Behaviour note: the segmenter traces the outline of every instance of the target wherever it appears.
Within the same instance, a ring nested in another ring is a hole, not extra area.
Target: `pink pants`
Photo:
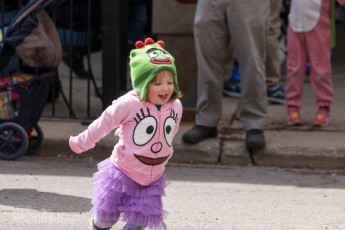
[[[330,26],[330,4],[329,0],[323,0],[321,8],[320,17],[314,29],[308,32],[294,32],[289,26],[287,34],[287,79],[285,89],[285,95],[286,105],[300,107],[302,106],[302,99],[307,62],[309,61],[311,69],[310,76],[310,80],[316,100],[317,106],[330,106],[334,98],[333,85],[331,73],[331,59]]]

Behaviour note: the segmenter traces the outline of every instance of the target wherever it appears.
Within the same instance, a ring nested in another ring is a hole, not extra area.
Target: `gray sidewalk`
[[[223,115],[219,126],[220,132],[218,138],[210,139],[195,145],[184,144],[181,140],[182,134],[194,124],[190,122],[182,122],[179,133],[174,143],[175,154],[171,162],[180,163],[206,164],[243,165],[255,164],[261,166],[296,167],[321,168],[345,168],[345,111],[344,107],[345,97],[345,86],[344,69],[341,65],[334,68],[334,84],[336,97],[331,112],[331,121],[329,126],[321,129],[311,129],[311,124],[316,112],[315,100],[310,83],[306,82],[303,100],[304,104],[301,114],[305,121],[305,125],[299,128],[290,128],[286,126],[286,114],[285,107],[281,105],[269,105],[267,121],[265,128],[265,134],[267,141],[267,146],[264,150],[250,154],[244,147],[244,134],[241,123],[237,120],[229,127],[228,123],[238,104],[238,98],[223,97]],[[70,135],[74,135],[88,127],[81,124],[81,120],[67,120],[43,118],[39,123],[45,133],[44,142],[41,149],[37,154],[43,157],[46,156],[71,157],[102,159],[108,157],[116,141],[112,133],[98,143],[95,149],[81,155],[76,155],[71,152],[68,146],[68,139]],[[79,88],[75,91],[74,106],[78,109],[78,105],[82,106],[85,99],[83,92],[85,88],[81,82],[86,80],[78,80],[78,84],[74,86]],[[95,105],[93,109],[96,114],[101,112],[101,103],[93,98]],[[64,106],[60,98],[57,106]],[[66,71],[62,65],[62,72]],[[46,109],[50,109],[48,105]]]

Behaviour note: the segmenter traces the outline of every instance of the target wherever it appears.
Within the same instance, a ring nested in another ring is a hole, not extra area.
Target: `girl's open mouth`
[[[159,98],[163,100],[166,100],[168,95],[166,94],[162,95],[159,95]]]

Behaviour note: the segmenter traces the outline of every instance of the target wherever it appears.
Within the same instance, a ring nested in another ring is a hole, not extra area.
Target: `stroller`
[[[0,158],[7,160],[14,160],[25,154],[33,154],[41,146],[43,139],[43,132],[39,125],[37,124],[39,120],[51,91],[58,65],[61,63],[62,51],[61,44],[55,26],[46,11],[46,9],[57,3],[52,0],[30,0],[19,12],[7,27],[2,26],[1,30],[3,37],[0,48]]]

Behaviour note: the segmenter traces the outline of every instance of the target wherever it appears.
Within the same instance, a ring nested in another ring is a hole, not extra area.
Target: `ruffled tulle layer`
[[[164,188],[168,185],[168,180],[164,175],[149,186],[142,186],[131,179],[124,174],[114,166],[110,159],[106,159],[98,164],[98,171],[94,175],[93,194],[91,215],[108,222],[116,222],[122,216],[123,221],[131,223],[135,225],[156,229],[166,229],[166,226],[163,220],[167,213],[163,210],[162,203],[162,198],[165,194]]]

